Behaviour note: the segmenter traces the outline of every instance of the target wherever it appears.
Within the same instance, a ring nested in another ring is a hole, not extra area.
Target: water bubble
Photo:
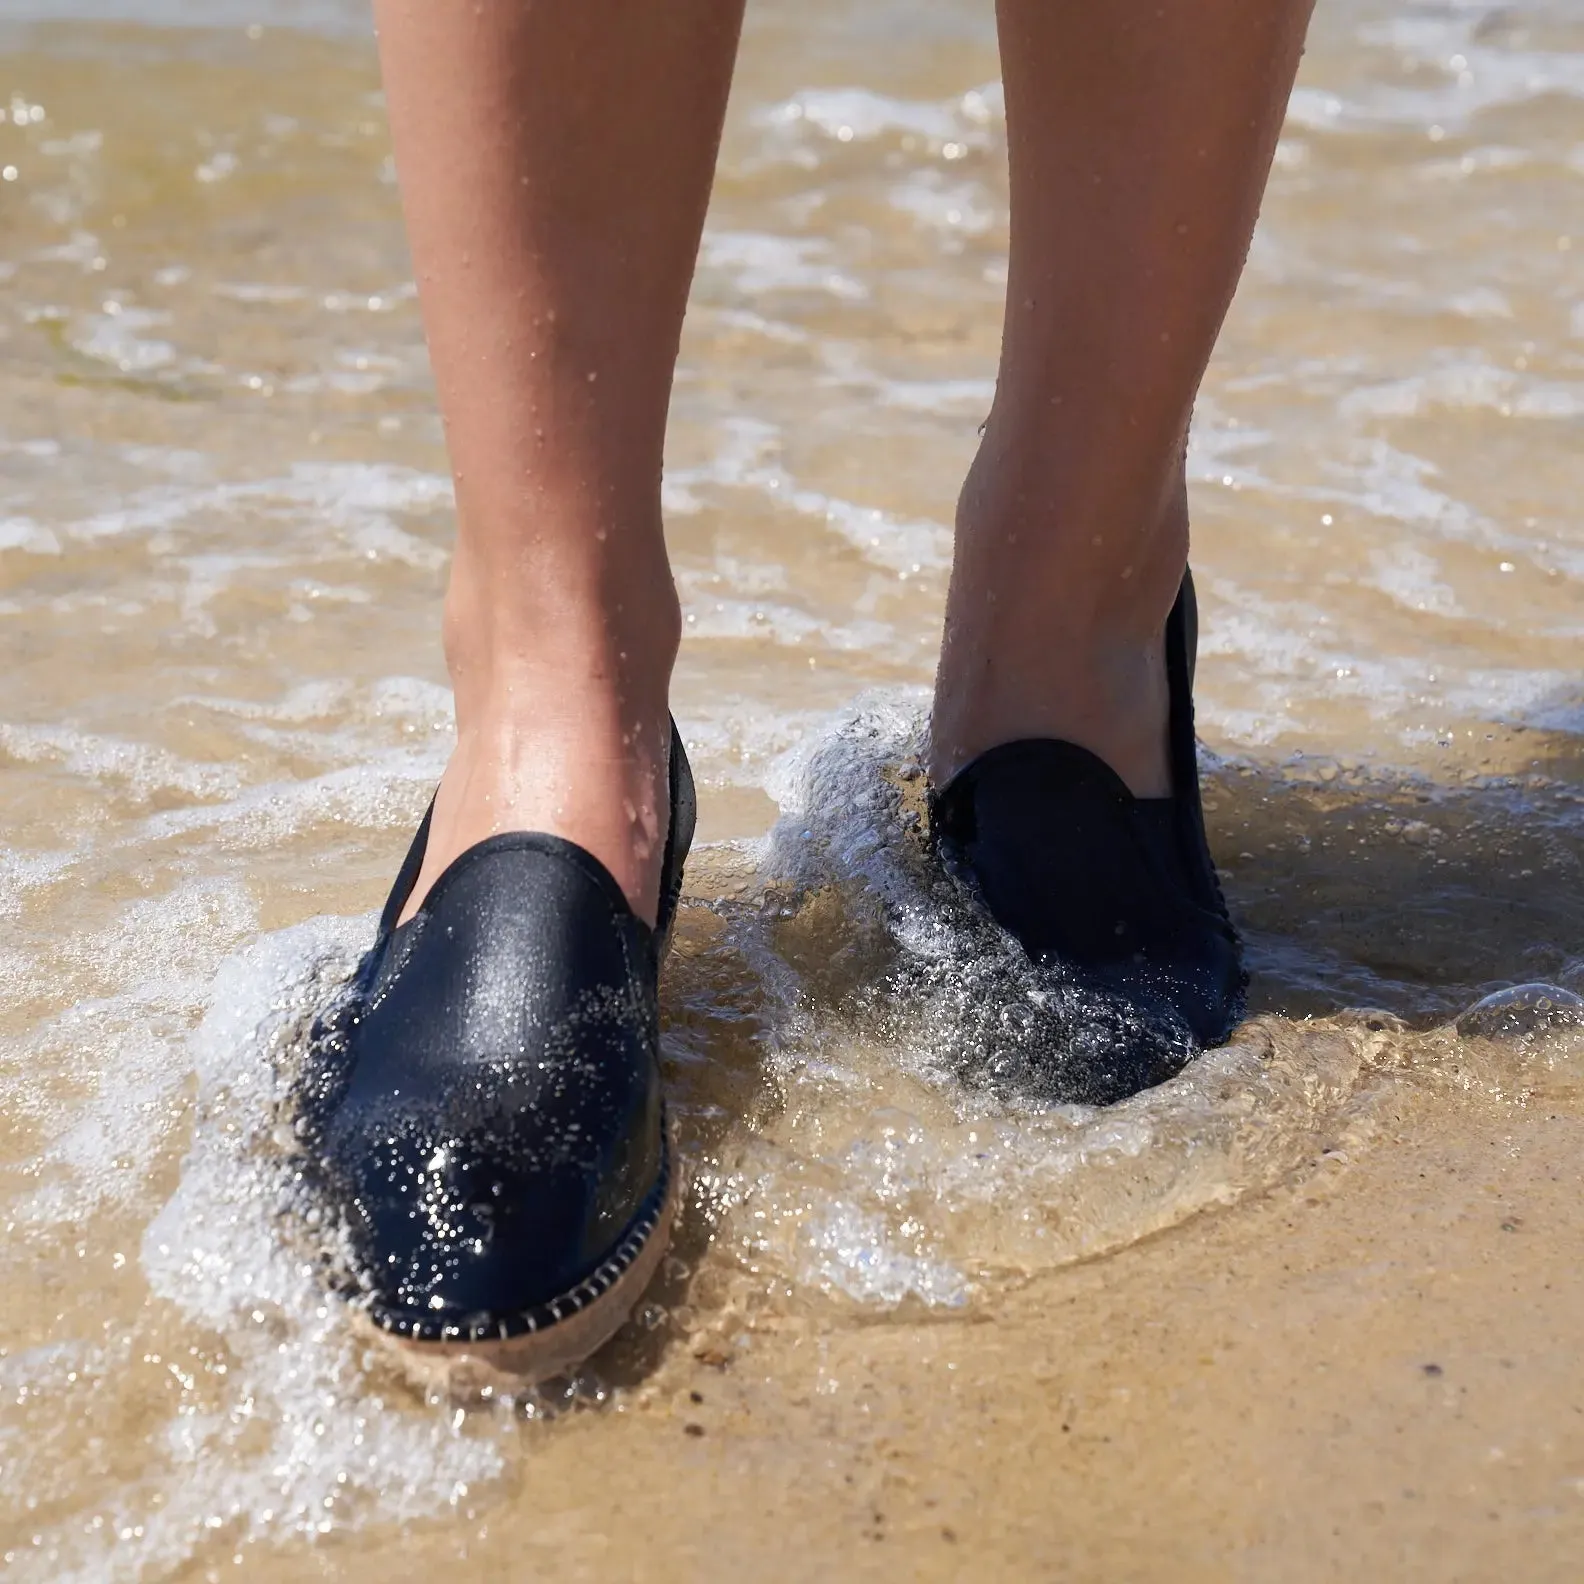
[[[1483,997],[1456,1020],[1456,1031],[1463,1038],[1511,1039],[1529,1037],[1555,1029],[1584,1026],[1584,996],[1558,986],[1546,983],[1528,983],[1502,989]]]

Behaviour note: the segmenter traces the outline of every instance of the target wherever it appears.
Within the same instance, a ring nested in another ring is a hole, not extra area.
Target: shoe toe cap
[[[356,1143],[338,1187],[350,1266],[357,1287],[375,1320],[387,1328],[423,1338],[454,1333],[507,1335],[524,1328],[533,1312],[565,1299],[615,1257],[623,1241],[641,1222],[666,1168],[659,1118],[642,1113],[598,1139],[553,1124],[535,1139],[461,1135],[440,1143],[427,1127]]]

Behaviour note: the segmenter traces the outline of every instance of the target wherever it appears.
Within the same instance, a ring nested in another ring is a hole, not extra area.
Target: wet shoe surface
[[[1170,696],[1169,733],[1173,796],[1138,799],[1104,761],[1083,747],[1053,739],[1026,739],[997,746],[973,760],[932,798],[931,829],[942,859],[1037,965],[1061,967],[1083,984],[1137,1013],[1139,1056],[1129,1090],[1169,1077],[1182,1056],[1152,1055],[1224,1042],[1241,1015],[1246,976],[1205,837],[1195,754],[1192,681],[1197,622],[1191,578],[1186,578],[1167,625],[1166,649]]]
[[[694,824],[694,793],[685,755],[673,731],[670,814],[657,929],[639,920],[604,865],[573,843],[539,832],[505,833],[470,847],[446,869],[409,922],[395,926],[422,862],[429,820],[421,827],[384,911],[377,942],[360,966],[348,998],[319,1024],[296,1100],[308,1192],[339,1223],[341,1283],[380,1327],[417,1341],[504,1339],[549,1326],[603,1295],[622,1276],[661,1217],[673,1174],[660,1084],[657,980]]]

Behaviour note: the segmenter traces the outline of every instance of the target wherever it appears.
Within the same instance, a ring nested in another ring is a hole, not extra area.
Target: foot
[[[448,864],[479,842],[508,831],[536,831],[563,837],[593,855],[610,872],[637,916],[652,927],[657,913],[661,862],[667,835],[668,718],[663,700],[642,713],[625,711],[606,691],[588,686],[588,678],[539,677],[499,694],[464,725],[437,792],[425,861],[401,919],[410,919]],[[566,706],[582,692],[581,708]]]
[[[1163,636],[1187,554],[1187,512],[1180,472],[1163,492],[1164,505],[1150,506],[1145,529],[1107,535],[1076,523],[1073,507],[1059,505],[1059,487],[1021,476],[992,433],[969,476],[958,511],[957,544],[933,709],[930,770],[938,787],[991,747],[1025,739],[1055,739],[1083,746],[1110,766],[1137,797],[1165,797],[1172,792],[1167,730],[1170,703]]]
[[[1007,743],[1030,739],[1053,739],[1076,744],[1103,759],[1137,797],[1156,798],[1172,794],[1166,731],[1169,707],[1164,649],[1160,632],[1144,637],[1088,632],[1076,624],[1057,631],[1061,617],[1051,614],[1050,629],[1041,635],[1037,622],[1009,620],[1005,630],[987,638],[949,628],[932,716],[931,766],[936,785],[943,785],[981,753]]]

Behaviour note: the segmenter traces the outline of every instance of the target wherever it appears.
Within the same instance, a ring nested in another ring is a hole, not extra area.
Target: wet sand
[[[575,1513],[590,1576],[881,1576],[1129,1579],[1574,1578],[1584,1546],[1584,1379],[1574,1347],[1584,1276],[1560,1254],[1584,1232],[1584,1119],[1535,1109],[1405,1104],[1358,1164],[1327,1163],[1254,1206],[1202,1220],[1007,1296],[992,1321],[854,1330],[834,1339],[771,1328],[725,1370],[678,1367],[612,1445],[570,1436],[552,1455],[556,1510]],[[616,1500],[589,1467],[627,1449],[639,1468],[677,1470]],[[697,1510],[735,1516],[697,1535]],[[793,1426],[804,1453],[786,1455]]]
[[[992,1317],[830,1329],[769,1318],[742,1331],[732,1346],[673,1347],[621,1411],[577,1415],[540,1428],[518,1489],[467,1521],[356,1549],[329,1544],[312,1562],[278,1560],[270,1578],[420,1579],[466,1555],[470,1577],[697,1578],[1357,1579],[1573,1579],[1584,1547],[1584,1380],[1575,1345],[1584,1276],[1562,1253],[1584,1233],[1584,1118],[1545,1103],[1504,1105],[1400,1092],[1370,1149],[1319,1159],[1271,1195],[1005,1294]]]

